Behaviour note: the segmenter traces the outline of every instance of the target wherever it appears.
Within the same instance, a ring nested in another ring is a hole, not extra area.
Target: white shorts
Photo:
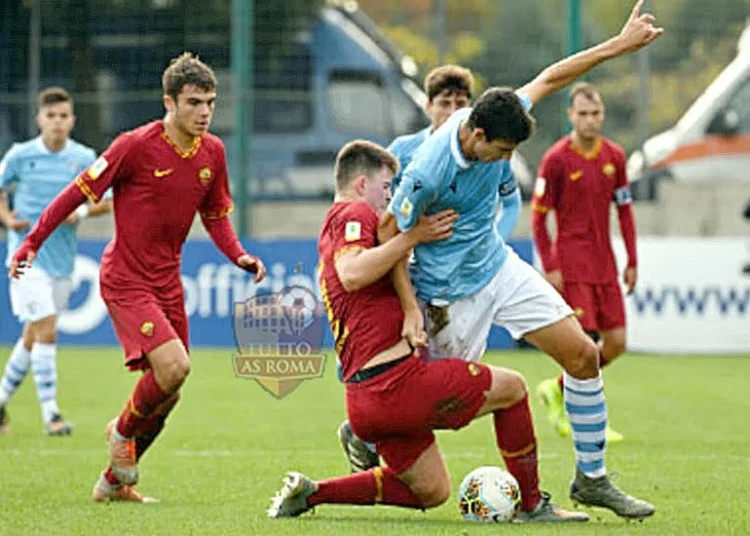
[[[50,316],[58,316],[65,307],[72,291],[72,278],[54,278],[48,275],[43,269],[31,266],[19,279],[11,279],[9,289],[10,297],[13,314],[23,323],[34,322]]]
[[[429,359],[442,359],[448,357],[456,357],[469,361],[479,361],[485,352],[487,341],[492,324],[504,327],[514,339],[520,339],[526,334],[550,325],[573,314],[572,310],[558,293],[537,270],[518,257],[514,251],[509,248],[508,256],[502,268],[489,283],[476,294],[453,303],[442,309],[426,307],[425,327],[429,336]]]

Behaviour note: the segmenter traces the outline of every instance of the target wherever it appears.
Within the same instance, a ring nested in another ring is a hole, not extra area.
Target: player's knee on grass
[[[451,492],[451,487],[450,478],[445,470],[436,470],[433,472],[424,472],[417,476],[411,478],[407,484],[412,492],[420,501],[425,508],[434,508],[443,504],[449,500]]]
[[[496,410],[510,407],[521,401],[527,395],[527,385],[522,375],[516,371],[499,367],[490,366],[492,377],[492,381],[490,389],[486,396],[488,405],[490,410]]]
[[[451,485],[450,476],[437,444],[433,442],[419,457],[415,463],[407,470],[399,475],[399,479],[403,482],[420,501],[424,508],[432,508],[442,505],[449,499],[451,492]]]
[[[33,342],[48,344],[56,344],[56,316],[49,316],[32,323],[29,327],[33,338]]]

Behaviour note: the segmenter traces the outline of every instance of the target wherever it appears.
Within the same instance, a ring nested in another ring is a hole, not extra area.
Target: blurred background
[[[44,86],[61,85],[73,93],[78,121],[73,137],[101,152],[118,133],[162,116],[160,76],[170,59],[189,49],[215,68],[220,83],[218,104],[212,130],[226,141],[236,206],[236,225],[243,236],[261,239],[315,236],[332,197],[331,172],[336,151],[351,138],[367,138],[383,144],[427,125],[421,81],[429,69],[443,62],[457,63],[472,69],[481,89],[491,85],[520,86],[557,59],[616,34],[633,5],[622,0],[368,0],[335,2],[312,0],[3,0],[0,9],[0,151],[36,134],[34,120],[36,95]],[[634,192],[639,236],[675,243],[693,239],[689,251],[730,239],[733,250],[715,252],[738,278],[750,260],[745,238],[750,228],[750,89],[750,31],[745,33],[750,0],[649,0],[645,5],[668,30],[656,44],[634,55],[599,66],[585,78],[600,88],[608,110],[604,133],[625,147]],[[521,146],[513,162],[527,203],[541,155],[569,128],[564,117],[568,96],[563,92],[544,101],[534,111],[539,126],[534,138]],[[750,294],[745,278],[725,289],[746,326]],[[109,239],[112,224],[87,221],[80,228],[83,238]],[[530,219],[526,208],[515,234],[528,244]],[[685,287],[687,299],[700,302],[700,289]],[[750,348],[750,333],[742,334],[743,348]],[[193,237],[205,237],[198,224]]]

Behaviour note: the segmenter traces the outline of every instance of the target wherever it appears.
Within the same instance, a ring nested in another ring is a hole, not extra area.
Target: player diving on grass
[[[461,429],[479,416],[493,415],[496,441],[501,455],[521,485],[522,511],[515,517],[518,522],[556,521],[587,522],[587,514],[566,512],[551,503],[549,494],[539,490],[537,446],[525,382],[520,374],[512,370],[448,358],[426,363],[414,348],[426,344],[422,315],[408,277],[393,282],[390,274],[394,266],[405,263],[412,248],[428,241],[448,239],[458,215],[450,209],[421,219],[411,229],[382,244],[377,237],[380,214],[390,199],[390,183],[399,166],[396,158],[379,145],[359,140],[343,147],[335,165],[335,201],[325,218],[319,239],[319,282],[345,384],[347,413],[353,431],[364,440],[373,442],[387,465],[354,474],[316,482],[297,472],[288,473],[267,514],[273,518],[297,516],[320,504],[389,505],[419,509],[433,508],[447,501],[451,493],[450,477],[434,436],[434,429]]]
[[[535,241],[547,279],[561,294],[574,311],[583,329],[599,338],[600,367],[604,368],[623,353],[626,347],[625,308],[610,236],[610,207],[615,203],[627,255],[627,262],[622,279],[632,294],[637,281],[637,260],[636,231],[632,205],[632,197],[626,173],[626,155],[620,146],[600,135],[604,117],[604,104],[597,90],[589,84],[580,83],[571,88],[568,116],[573,132],[560,140],[544,155],[535,185],[532,206],[532,227]],[[571,428],[564,411],[563,380],[561,376],[541,382],[536,391],[548,409],[548,419],[561,436],[570,436]],[[546,225],[547,213],[554,210],[557,232],[553,245]],[[606,430],[606,442],[621,441],[624,436],[608,426]]]
[[[415,262],[410,264],[412,281],[425,310],[431,360],[453,355],[475,362],[483,356],[492,323],[505,327],[515,339],[524,338],[563,366],[565,408],[571,425],[576,462],[574,476],[570,486],[570,498],[576,503],[607,508],[625,518],[645,518],[655,511],[653,505],[624,493],[608,479],[604,460],[607,411],[600,371],[599,349],[583,330],[568,305],[546,280],[508,248],[494,229],[499,183],[498,162],[509,159],[517,146],[532,135],[535,123],[529,112],[533,104],[570,84],[599,63],[633,52],[655,40],[664,30],[653,25],[654,16],[641,13],[642,1],[637,1],[619,35],[551,65],[518,91],[497,87],[486,90],[473,107],[458,111],[418,149],[404,173],[380,229],[384,239],[412,230],[422,215],[453,208],[460,215],[448,240],[418,245],[414,251]],[[406,266],[397,264],[395,277],[402,286],[409,277]]]
[[[114,500],[140,502],[153,502],[133,488],[138,479],[138,461],[163,429],[167,417],[179,399],[180,390],[190,371],[188,328],[180,270],[181,251],[197,211],[212,240],[231,262],[240,268],[255,274],[255,282],[262,280],[266,272],[261,260],[246,253],[235,233],[228,216],[232,209],[227,173],[225,149],[221,140],[208,132],[214,110],[217,83],[213,71],[195,56],[185,53],[172,61],[163,74],[165,117],[118,136],[108,149],[49,206],[16,252],[10,266],[10,278],[25,278],[45,239],[85,200],[98,201],[110,186],[114,192],[115,236],[105,249],[101,265],[101,293],[125,353],[125,366],[143,372],[120,414],[106,427],[110,452],[110,464],[93,487],[93,498],[96,502]]]
[[[72,277],[76,252],[76,233],[79,222],[89,216],[97,216],[110,212],[112,204],[110,198],[80,205],[51,236],[38,252],[37,261],[22,280],[11,279],[9,289],[13,312],[23,325],[23,332],[13,349],[0,382],[0,433],[8,433],[9,419],[6,406],[31,369],[36,385],[45,433],[56,436],[72,434],[73,424],[62,417],[57,398],[57,321],[73,289]],[[38,220],[44,209],[79,174],[97,158],[94,150],[71,139],[70,134],[75,124],[72,97],[63,88],[51,87],[39,93],[37,121],[41,135],[26,142],[13,145],[0,162],[0,220],[8,230],[7,267],[30,227]],[[14,209],[10,211],[5,192],[12,191],[14,195]]]

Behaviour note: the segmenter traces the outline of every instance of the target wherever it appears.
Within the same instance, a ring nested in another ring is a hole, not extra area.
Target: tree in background
[[[447,0],[447,32],[448,54],[447,61],[465,64],[473,69],[481,86],[500,84],[518,87],[551,62],[565,54],[566,19],[565,2],[558,0]],[[697,2],[693,0],[672,0],[665,2],[651,0],[652,10],[668,30],[649,51],[651,59],[650,88],[650,116],[652,133],[670,127],[734,56],[738,37],[750,12],[750,0],[713,0],[709,2]],[[435,21],[436,0],[360,0],[360,5],[400,49],[414,58],[424,74],[438,63]],[[604,133],[622,143],[628,152],[635,148],[639,87],[636,59],[630,56],[600,66],[588,75],[588,79],[600,86],[607,105],[608,117]],[[583,43],[588,46],[616,33],[632,6],[629,0],[581,0]],[[539,121],[539,129],[536,135],[522,147],[522,152],[534,164],[553,140],[567,128],[562,111],[566,104],[565,95],[561,94],[543,102],[534,112]]]

